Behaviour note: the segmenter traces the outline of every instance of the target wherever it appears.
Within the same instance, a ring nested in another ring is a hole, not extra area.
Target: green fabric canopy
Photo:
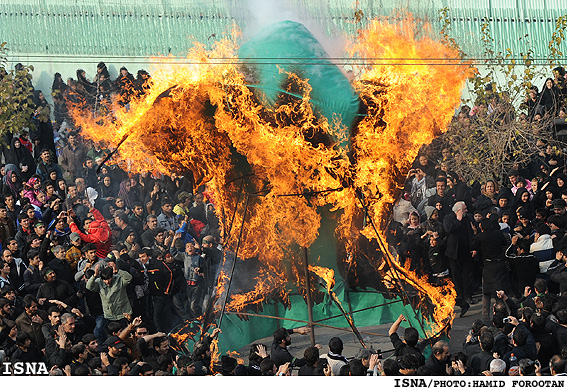
[[[284,94],[292,94],[283,87],[288,78],[286,72],[293,72],[301,78],[308,80],[312,88],[311,101],[316,113],[325,117],[331,122],[333,118],[338,117],[349,130],[354,124],[358,114],[359,104],[359,98],[345,75],[337,66],[332,63],[323,47],[305,26],[297,22],[285,21],[268,26],[259,32],[254,38],[242,45],[239,51],[239,57],[244,65],[245,71],[251,73],[255,80],[251,87],[255,88],[258,97],[265,106],[272,107],[277,103],[278,97]]]

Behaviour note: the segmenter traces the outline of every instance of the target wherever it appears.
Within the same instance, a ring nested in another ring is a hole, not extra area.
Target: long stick
[[[378,230],[375,224],[372,216],[370,216],[367,205],[364,202],[362,195],[362,191],[358,192],[355,192],[359,201],[363,207],[365,213],[377,237],[377,241],[382,252],[390,268],[396,276],[398,285],[401,289],[403,294],[409,303],[409,297],[400,279],[399,272],[390,256],[389,252],[386,246],[383,242]],[[424,335],[427,337],[427,334],[423,325],[415,310],[411,307],[415,317],[419,324]]]
[[[242,222],[236,249],[234,257],[234,260],[229,278],[228,285],[223,303],[222,309],[219,318],[218,328],[220,329],[223,318],[225,311],[226,304],[230,293],[230,289],[235,268],[237,261],[238,254],[242,238],[245,221],[247,211],[249,202],[249,196],[247,196],[244,210],[242,218]]]
[[[311,296],[310,283],[308,267],[308,251],[306,247],[304,247],[304,262],[303,264],[304,268],[305,280],[306,298],[308,311],[308,315],[310,331],[311,345],[315,347],[315,337],[313,325],[313,306]]]
[[[363,340],[362,336],[354,324],[354,322],[352,318],[345,310],[340,302],[336,296],[336,295],[330,288],[326,291],[328,291],[330,297],[340,310],[351,328],[352,332],[353,332],[359,341],[361,345],[365,348],[367,347]]]
[[[376,308],[390,305],[399,302],[403,302],[403,299],[399,299],[391,302],[384,303],[364,308],[351,311],[346,314],[351,315],[360,312],[370,310]],[[317,322],[325,321],[340,317],[342,316],[340,315],[334,315],[336,316],[332,316],[325,318],[317,320]]]
[[[243,312],[226,312],[226,314],[231,314],[243,316],[250,316],[262,318],[266,318],[279,320],[290,321],[295,322],[306,323],[305,320],[300,320],[280,317],[274,316]],[[352,332],[352,329],[327,325],[317,322],[312,323],[319,326],[347,332]],[[364,332],[370,335],[377,336],[382,336],[384,337],[389,335],[369,332]]]
[[[236,201],[235,206],[230,223],[230,225],[227,231],[227,236],[226,240],[228,240],[230,237],[232,233],[232,227],[238,207],[239,203],[240,203],[241,193],[243,189],[244,183],[244,177],[242,177],[241,180],[238,196],[237,203]]]
[[[125,142],[130,135],[132,133],[129,133],[125,134],[117,145],[115,149],[109,154],[105,157],[105,158],[97,168],[96,172],[97,174],[101,172],[100,171],[103,165],[117,152],[119,147]]]

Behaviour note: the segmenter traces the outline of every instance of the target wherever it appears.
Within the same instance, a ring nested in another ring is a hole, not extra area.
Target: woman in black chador
[[[11,146],[12,153],[11,162],[6,163],[13,163],[17,167],[23,181],[27,182],[32,175],[36,173],[36,165],[34,160],[30,152],[26,147],[22,145],[19,138],[16,137],[12,139]]]
[[[560,104],[560,92],[555,83],[553,79],[547,78],[540,95],[540,103],[544,108],[546,113],[548,113],[552,116],[557,116]]]

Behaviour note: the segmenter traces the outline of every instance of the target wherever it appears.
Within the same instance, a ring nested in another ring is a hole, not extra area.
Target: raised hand
[[[268,357],[267,350],[266,352],[266,347],[262,345],[257,345],[256,350],[256,354],[262,358],[264,358]]]
[[[524,297],[528,297],[531,293],[532,292],[530,286],[526,286],[524,290]]]

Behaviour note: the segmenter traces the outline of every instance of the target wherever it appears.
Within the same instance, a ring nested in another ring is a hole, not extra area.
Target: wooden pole
[[[314,346],[315,344],[315,339],[313,319],[313,306],[311,297],[310,284],[308,265],[308,249],[304,246],[304,264],[303,262],[304,267],[305,283],[306,297],[308,312],[308,318],[309,322],[308,326],[310,327],[310,333],[311,345]]]

